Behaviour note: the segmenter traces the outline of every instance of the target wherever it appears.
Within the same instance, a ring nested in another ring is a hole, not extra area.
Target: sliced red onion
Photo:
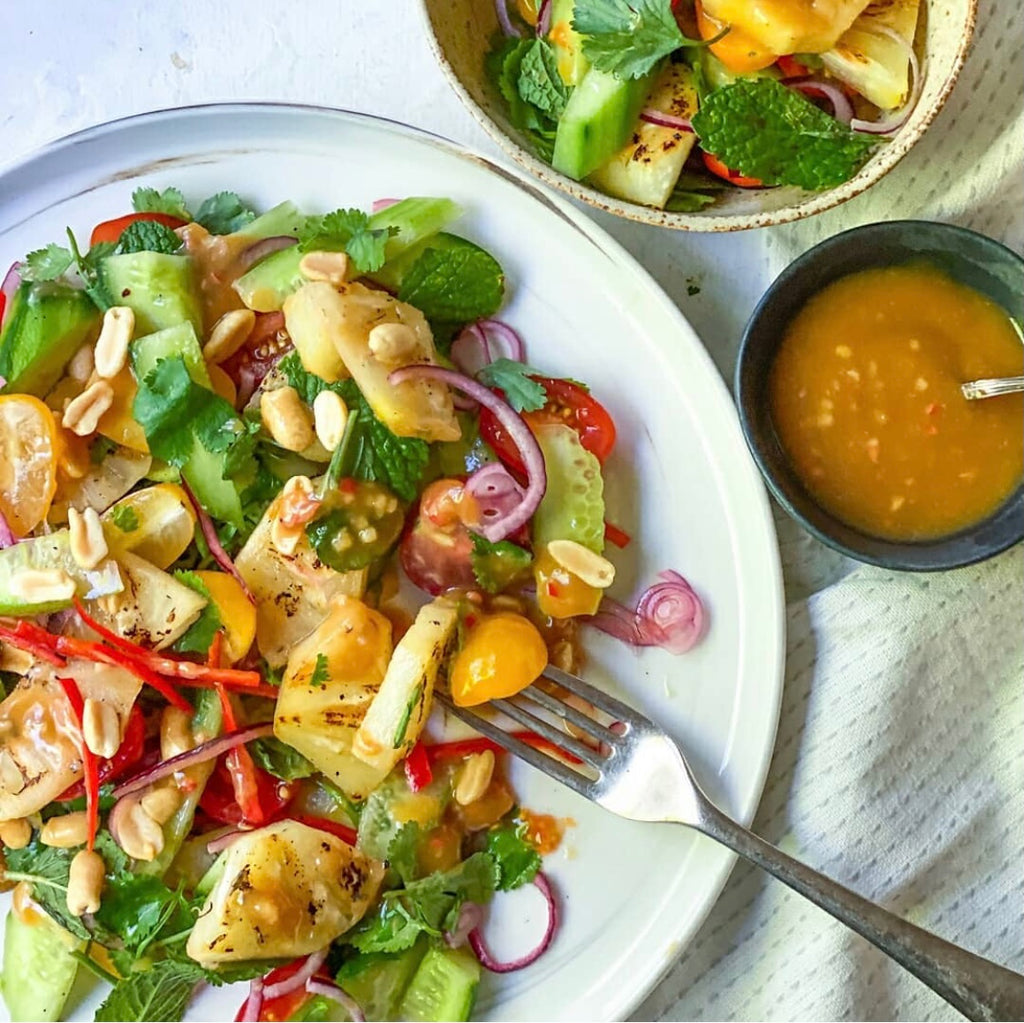
[[[310,994],[317,995],[338,1002],[349,1015],[353,1023],[365,1023],[366,1017],[360,1006],[350,995],[337,985],[321,978],[312,978],[306,982],[306,989]]]
[[[458,372],[429,364],[418,364],[401,368],[391,373],[388,380],[394,386],[413,379],[432,379],[462,391],[490,410],[495,416],[517,449],[525,468],[528,484],[522,500],[507,516],[482,526],[479,531],[488,541],[497,542],[507,537],[528,522],[540,503],[546,489],[547,481],[543,455],[537,442],[524,420],[504,401],[483,385]]]
[[[296,237],[283,235],[260,239],[242,251],[235,262],[234,269],[239,275],[266,257],[276,252],[294,245],[297,241]]]
[[[305,985],[308,980],[312,979],[326,960],[327,948],[308,956],[305,963],[295,974],[277,983],[266,985],[263,990],[264,999],[274,999],[288,994]]]
[[[546,951],[554,937],[559,920],[558,907],[549,882],[543,872],[538,871],[534,878],[533,882],[543,895],[547,904],[548,920],[545,932],[540,942],[532,951],[517,959],[507,962],[497,961],[490,953],[484,941],[479,927],[470,931],[468,938],[470,945],[481,964],[492,973],[510,973],[524,968],[532,964]]]
[[[230,575],[238,582],[250,603],[255,605],[256,601],[245,580],[223,547],[218,537],[214,523],[193,492],[183,477],[181,484],[196,514],[205,541],[214,560]]]
[[[640,114],[640,119],[648,123],[662,127],[693,134],[694,129],[689,119],[676,116],[649,107],[643,109]]]
[[[453,342],[450,353],[453,362],[459,370],[468,376],[474,376],[485,366],[499,358],[505,358],[519,362],[525,361],[525,347],[519,334],[510,326],[498,320],[482,319],[466,326]]]
[[[394,198],[380,198],[373,201],[371,205],[371,212],[376,213],[388,208],[398,203],[401,200]]]
[[[217,855],[232,845],[242,836],[243,832],[239,829],[235,828],[228,831],[207,843],[206,848],[208,853],[212,855]]]
[[[18,542],[18,540],[1,509],[0,512],[0,550],[12,546]]]
[[[671,569],[658,574],[663,581],[652,586],[641,596],[634,611],[607,597],[602,598],[598,613],[581,620],[632,646],[659,646],[674,654],[682,654],[691,649],[701,637],[705,629],[706,613],[703,603],[684,577]]]
[[[550,30],[551,25],[552,7],[552,0],[542,0],[537,15],[536,30],[536,34],[541,37],[546,36]]]
[[[789,79],[783,79],[781,83],[809,97],[821,96],[828,100],[832,108],[833,118],[848,126],[853,118],[854,111],[849,99],[841,89],[833,83],[811,77],[801,77]]]
[[[489,463],[480,468],[467,479],[464,490],[473,498],[479,507],[484,525],[505,519],[525,497],[524,489],[501,463]]]
[[[497,18],[500,26],[504,34],[509,37],[520,37],[521,33],[512,22],[508,10],[508,0],[494,0],[494,5]]]
[[[250,989],[248,997],[236,1017],[236,1023],[258,1023],[261,1013],[264,999],[263,994],[263,979],[258,977],[250,980]]]
[[[461,908],[454,928],[444,934],[445,943],[451,948],[460,948],[466,944],[470,933],[480,927],[483,922],[483,909],[479,904],[472,902],[464,902]]]
[[[905,124],[916,106],[923,87],[923,81],[919,62],[912,46],[898,33],[889,28],[880,26],[873,29],[876,33],[887,36],[895,41],[905,49],[909,64],[911,81],[908,99],[902,107],[881,120],[871,121],[856,118],[850,121],[849,126],[854,130],[865,133],[883,135],[892,134]]]
[[[3,317],[0,321],[0,326],[9,313],[14,295],[20,285],[21,281],[19,269],[20,264],[16,262],[11,265],[4,278],[2,284],[0,284],[0,289],[5,299]]]
[[[271,735],[273,731],[273,723],[267,722],[234,731],[210,740],[194,748],[163,761],[123,782],[114,789],[112,795],[116,800],[138,791],[163,778],[218,757],[222,754],[256,739]]]

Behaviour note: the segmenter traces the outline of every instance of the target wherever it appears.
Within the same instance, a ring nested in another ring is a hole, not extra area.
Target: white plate
[[[608,516],[636,539],[621,555],[615,592],[626,600],[665,567],[681,570],[708,602],[712,626],[700,646],[685,656],[633,651],[598,634],[592,637],[587,677],[620,690],[679,739],[713,798],[745,822],[753,816],[772,752],[782,685],[783,603],[778,552],[765,492],[747,453],[727,391],[695,334],[678,310],[624,250],[567,203],[544,192],[519,173],[408,127],[350,113],[270,105],[237,105],[167,111],[119,121],[65,138],[0,175],[0,261],[10,261],[50,241],[62,242],[67,224],[85,239],[94,223],[124,213],[136,185],[179,186],[193,202],[221,189],[232,189],[264,208],[286,197],[311,210],[361,206],[383,196],[448,195],[465,205],[466,214],[457,229],[494,251],[507,270],[509,302],[500,315],[523,332],[530,362],[548,372],[584,379],[611,411],[619,428],[618,446],[609,463]],[[484,981],[477,1017],[496,1020],[620,1019],[629,1013],[688,943],[716,899],[734,859],[726,851],[682,828],[621,822],[519,764],[513,779],[526,807],[573,818],[562,848],[545,863],[563,908],[563,924],[549,953],[527,971]],[[490,930],[537,932],[540,910],[527,896],[508,901]],[[231,1019],[242,997],[235,989],[206,991],[192,1004],[189,1019]],[[99,992],[75,1009],[76,1018],[90,1019]]]

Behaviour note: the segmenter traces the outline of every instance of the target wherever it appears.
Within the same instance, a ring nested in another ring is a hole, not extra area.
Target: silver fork
[[[459,718],[539,770],[616,815],[639,821],[685,823],[763,868],[864,937],[906,968],[971,1020],[1024,1020],[1024,977],[907,922],[780,851],[727,816],[702,791],[677,745],[647,717],[575,676],[549,665],[541,676],[581,698],[611,719],[606,725],[534,684],[512,699],[494,700],[490,704],[518,723],[551,741],[580,762],[577,767],[531,746],[476,713],[453,705],[445,694],[438,692],[436,697]],[[567,733],[546,715],[573,726],[598,744],[598,748]]]

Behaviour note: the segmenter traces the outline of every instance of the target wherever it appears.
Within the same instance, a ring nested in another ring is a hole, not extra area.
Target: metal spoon
[[[978,379],[961,384],[961,390],[965,398],[975,400],[1024,391],[1024,375],[1014,377]]]

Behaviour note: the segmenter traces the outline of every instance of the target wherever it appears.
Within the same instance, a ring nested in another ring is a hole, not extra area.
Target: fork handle
[[[1024,976],[974,954],[904,920],[791,857],[732,820],[705,798],[700,807],[698,829],[762,868],[860,934],[907,969],[971,1020],[1024,1020]]]

